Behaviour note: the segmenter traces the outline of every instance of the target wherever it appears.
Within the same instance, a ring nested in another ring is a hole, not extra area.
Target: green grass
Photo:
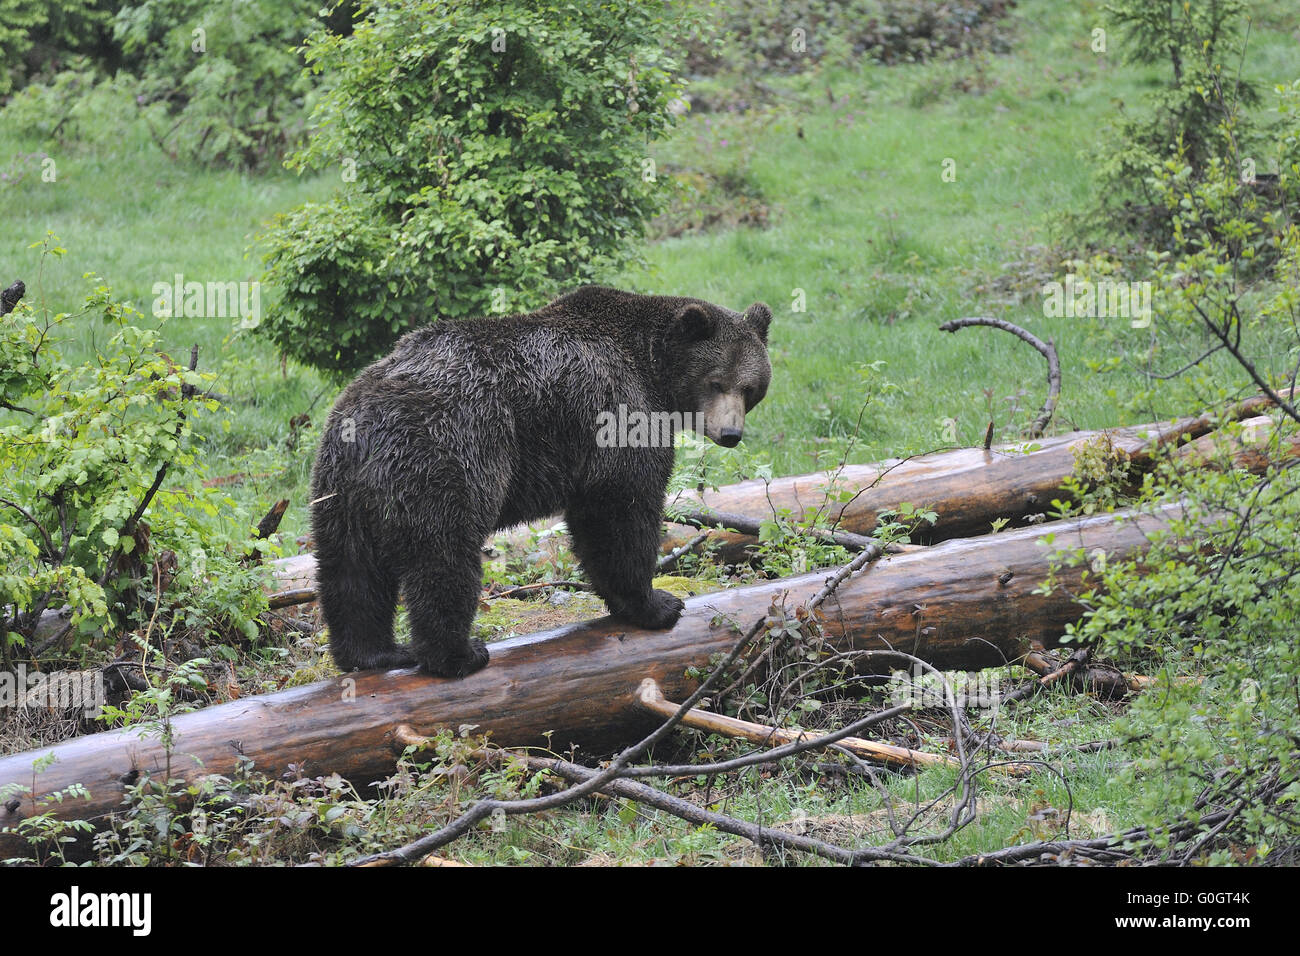
[[[764,232],[739,231],[662,243],[650,249],[650,269],[629,279],[641,288],[681,289],[737,307],[762,298],[777,312],[770,338],[775,370],[770,394],[746,431],[784,474],[807,469],[824,440],[852,431],[863,397],[856,365],[881,360],[898,390],[868,417],[855,459],[922,451],[943,443],[940,420],[956,419],[959,444],[977,442],[991,417],[1000,428],[1011,424],[1003,398],[1027,389],[1021,406],[1033,413],[1045,392],[1042,360],[1018,341],[997,332],[971,329],[952,337],[938,331],[940,322],[964,315],[998,315],[1055,341],[1063,359],[1064,389],[1056,425],[1084,429],[1132,422],[1120,399],[1138,384],[1136,375],[1117,373],[1093,382],[1085,364],[1111,354],[1105,333],[1123,332],[1123,320],[1045,319],[1037,293],[1022,304],[1005,304],[985,291],[994,279],[1050,241],[1052,215],[1090,203],[1093,161],[1106,149],[1116,98],[1134,104],[1153,74],[1121,66],[1115,53],[1099,58],[1086,45],[1101,6],[1030,2],[1017,9],[1015,54],[982,62],[983,95],[957,93],[952,81],[976,74],[974,62],[861,70],[807,80],[806,103],[763,123],[712,119],[712,135],[684,133],[659,152],[680,161],[739,167],[745,163],[778,211],[778,225]],[[1248,74],[1273,83],[1300,70],[1295,41],[1277,33],[1255,32]],[[795,288],[807,294],[807,312],[794,314],[789,306]],[[822,87],[850,99],[845,107],[828,107]],[[956,182],[941,181],[943,160],[956,162]],[[918,90],[938,99],[917,109]]]
[[[644,291],[697,295],[738,308],[760,299],[774,306],[772,390],[747,425],[747,443],[779,473],[803,472],[840,457],[861,415],[862,427],[849,456],[858,461],[922,451],[948,444],[943,420],[955,420],[957,444],[974,444],[993,418],[1001,438],[1013,439],[1041,401],[1045,386],[1041,358],[1012,338],[986,329],[946,336],[936,326],[953,317],[982,314],[1000,315],[1058,343],[1065,381],[1056,428],[1120,425],[1144,417],[1122,405],[1139,380],[1125,371],[1092,381],[1085,363],[1109,357],[1114,320],[1046,319],[1032,281],[1022,304],[992,290],[999,275],[1060,265],[1045,253],[1053,215],[1090,202],[1093,160],[1105,150],[1117,99],[1132,104],[1160,75],[1122,65],[1115,36],[1105,57],[1089,51],[1090,29],[1102,18],[1101,5],[1029,0],[1011,14],[1014,54],[921,65],[820,70],[778,82],[775,105],[753,116],[691,116],[655,152],[660,158],[717,169],[746,168],[773,208],[774,226],[660,241],[646,248],[647,265],[608,279]],[[36,169],[4,193],[6,227],[0,245],[6,283],[19,276],[35,287],[36,258],[26,245],[52,230],[71,252],[28,295],[72,311],[84,292],[83,272],[99,273],[123,296],[148,312],[153,283],[172,279],[254,280],[261,265],[249,247],[269,216],[332,190],[332,181],[279,173],[260,177],[198,169],[169,160],[139,128],[98,130],[84,142],[51,145],[5,135],[15,153],[44,150],[58,162],[58,182],[42,183]],[[313,433],[288,452],[289,418],[306,411],[320,423],[334,390],[313,371],[291,365],[285,374],[267,343],[221,319],[174,319],[165,332],[174,357],[199,344],[203,367],[220,372],[216,390],[230,397],[228,414],[204,426],[211,474],[264,474],[239,489],[259,507],[290,497],[285,532],[302,532]],[[1254,30],[1246,75],[1271,83],[1300,70],[1294,39],[1267,24]],[[893,385],[862,413],[868,387]],[[944,159],[955,161],[956,182],[941,180]],[[794,290],[803,290],[807,311],[792,311]],[[274,289],[266,289],[263,308],[274,308]],[[725,477],[732,462],[711,456]],[[863,365],[884,362],[863,381]]]
[[[715,780],[711,791],[702,778],[676,782],[666,788],[736,818],[801,832],[841,846],[878,847],[891,841],[887,801],[900,821],[933,804],[910,831],[915,835],[942,832],[949,823],[957,774],[947,769],[928,770],[915,774],[878,770],[879,787],[859,778],[839,780],[788,767],[779,775],[752,769]],[[475,864],[573,865],[585,862],[628,865],[680,865],[766,863],[789,865],[826,865],[819,857],[775,849],[765,857],[742,838],[707,827],[689,827],[673,816],[620,800],[597,802],[588,813],[560,813],[510,818],[504,832],[480,832],[443,850],[448,857]],[[1139,822],[1115,773],[1125,758],[1122,750],[1052,756],[1048,759],[1066,772],[1011,776],[991,770],[976,777],[978,818],[941,844],[917,847],[916,853],[945,863],[1037,839],[1098,836],[1127,829]],[[997,719],[998,730],[1008,737],[1051,740],[1055,744],[1084,743],[1100,722],[1088,699],[1054,690],[1023,710],[1010,709]],[[734,743],[704,734],[691,734],[682,750],[720,760],[743,753]],[[981,754],[976,765],[1011,759],[1016,755]],[[679,751],[662,757],[669,763],[681,755]]]

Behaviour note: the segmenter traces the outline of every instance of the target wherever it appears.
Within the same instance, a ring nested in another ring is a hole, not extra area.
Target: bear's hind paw
[[[417,661],[414,652],[407,647],[395,646],[388,649],[367,653],[358,657],[343,656],[342,660],[338,659],[343,655],[335,655],[336,664],[342,672],[376,670],[387,670],[416,667]]]
[[[420,665],[422,670],[433,676],[458,679],[480,670],[489,663],[489,653],[483,641],[479,639],[470,639],[465,650],[451,656],[423,660]]]
[[[663,630],[672,628],[680,618],[685,606],[682,600],[668,592],[661,590],[654,590],[645,606],[626,616],[634,623],[646,629]]]

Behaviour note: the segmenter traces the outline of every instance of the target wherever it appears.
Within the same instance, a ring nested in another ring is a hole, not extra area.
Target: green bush
[[[0,0],[0,98],[25,84],[34,75],[64,68],[67,58],[81,54],[92,57],[107,67],[116,61],[116,50],[111,31],[113,3],[103,0]]]
[[[1166,465],[1148,480],[1144,506],[1176,498],[1184,503],[1170,529],[1152,534],[1153,546],[1143,561],[1097,561],[1096,554],[1076,554],[1074,560],[1094,562],[1096,584],[1079,595],[1089,610],[1071,638],[1155,676],[1155,684],[1136,697],[1116,728],[1136,758],[1119,772],[1123,786],[1135,796],[1137,814],[1159,848],[1177,827],[1190,821],[1193,835],[1178,855],[1207,853],[1212,863],[1265,858],[1274,848],[1297,846],[1300,824],[1292,812],[1300,793],[1300,705],[1300,646],[1295,639],[1295,622],[1300,616],[1300,564],[1293,545],[1300,530],[1300,503],[1293,468],[1274,467],[1257,476],[1223,462],[1216,468]],[[1234,817],[1219,841],[1194,827],[1206,813],[1231,809]],[[1293,422],[1283,426],[1273,442],[1290,443],[1299,437]]]
[[[1144,65],[1169,65],[1168,82],[1147,97],[1147,108],[1141,115],[1123,115],[1108,139],[1121,145],[1108,153],[1098,168],[1098,204],[1092,215],[1075,224],[1096,235],[1100,243],[1112,244],[1116,225],[1145,245],[1168,249],[1177,245],[1175,210],[1154,187],[1151,173],[1173,160],[1187,169],[1184,185],[1193,185],[1210,179],[1223,183],[1217,167],[1228,163],[1232,190],[1257,196],[1254,221],[1268,231],[1286,218],[1278,215],[1300,199],[1300,190],[1292,178],[1289,190],[1277,187],[1278,172],[1288,160],[1276,148],[1277,139],[1252,109],[1260,103],[1259,91],[1239,74],[1248,34],[1248,4],[1243,0],[1214,0],[1190,5],[1179,0],[1126,0],[1107,7],[1125,34],[1125,58]],[[1274,259],[1266,255],[1250,265],[1266,269]]]
[[[302,139],[312,86],[296,48],[317,25],[320,3],[312,0],[244,0],[233,4],[225,0],[149,0],[119,9],[114,30],[136,80],[136,97],[158,145],[167,153],[204,163],[254,169],[277,163]]]
[[[1088,611],[1070,636],[1109,655],[1139,659],[1139,668],[1158,677],[1156,685],[1136,698],[1120,725],[1138,759],[1122,773],[1139,800],[1140,816],[1155,847],[1175,859],[1226,862],[1264,859],[1278,847],[1296,847],[1300,831],[1293,804],[1300,796],[1300,645],[1295,638],[1295,621],[1300,618],[1300,507],[1293,450],[1300,441],[1300,410],[1282,389],[1300,374],[1300,228],[1263,211],[1255,192],[1241,189],[1232,151],[1225,157],[1209,157],[1198,174],[1181,152],[1150,171],[1146,180],[1154,201],[1170,217],[1171,249],[1151,254],[1155,320],[1126,357],[1143,365],[1154,383],[1142,403],[1166,401],[1171,388],[1189,385],[1205,402],[1217,404],[1237,390],[1269,391],[1277,400],[1270,424],[1251,437],[1236,425],[1224,430],[1225,438],[1255,442],[1257,460],[1273,463],[1253,474],[1231,457],[1232,441],[1208,462],[1173,457],[1144,477],[1136,505],[1144,510],[1174,500],[1181,504],[1168,530],[1152,534],[1153,547],[1142,560],[1109,560],[1077,551],[1071,559],[1092,562],[1094,581],[1078,596]],[[1279,190],[1294,190],[1300,177],[1300,86],[1279,87],[1282,122],[1275,131]],[[1133,505],[1105,484],[1099,489],[1073,488],[1085,512]],[[1266,258],[1274,263],[1272,282],[1247,279],[1252,262]],[[1213,832],[1199,824],[1210,813],[1223,826]]]
[[[10,129],[39,138],[47,143],[89,142],[122,136],[138,119],[134,98],[135,81],[124,73],[112,79],[101,79],[85,57],[73,57],[68,64],[68,69],[61,70],[43,82],[31,83],[13,95],[0,115]]]
[[[661,203],[661,190],[645,173],[646,143],[669,126],[675,88],[665,54],[679,15],[654,0],[604,4],[402,0],[365,4],[351,37],[318,31],[306,46],[309,65],[329,86],[313,116],[315,135],[289,162],[294,169],[332,169],[343,183],[327,203],[306,205],[279,217],[265,236],[268,285],[280,294],[279,304],[259,327],[285,354],[333,373],[350,374],[387,351],[402,332],[441,317],[458,317],[534,306],[562,285],[588,280],[632,255],[630,243]]]
[[[200,394],[212,377],[177,364],[159,351],[160,331],[139,327],[143,316],[113,298],[110,289],[97,279],[83,309],[74,314],[33,310],[24,302],[0,320],[0,631],[4,665],[35,658],[50,647],[79,658],[112,649],[122,632],[150,622],[160,630],[176,628],[199,639],[233,633],[243,640],[257,636],[257,615],[266,608],[259,577],[242,559],[250,549],[252,519],[220,490],[204,488],[195,460],[194,416],[218,407]],[[104,324],[93,361],[71,365],[59,357],[58,345],[80,319]],[[36,647],[31,643],[41,612],[65,606],[72,610],[68,627]],[[48,240],[45,254],[59,256],[64,251]]]

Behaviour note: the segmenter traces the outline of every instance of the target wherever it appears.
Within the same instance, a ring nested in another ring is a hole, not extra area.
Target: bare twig
[[[546,581],[512,587],[499,592],[489,594],[484,597],[490,600],[509,598],[547,588],[563,588],[572,590],[591,591],[591,586],[583,582],[562,580],[563,581]]]
[[[736,737],[767,746],[801,742],[817,743],[821,736],[800,730],[763,725],[693,708],[682,718],[681,725],[713,733]],[[839,745],[860,757],[907,766],[940,766],[960,768],[960,763],[952,758],[854,737],[843,737],[838,741]],[[652,713],[667,717],[677,710],[677,705],[665,700],[657,683],[650,677],[642,682],[636,697],[639,706]]]
[[[673,549],[667,554],[660,557],[657,562],[656,570],[663,574],[674,568],[681,557],[692,551],[710,537],[706,531],[693,537],[685,543]]]
[[[702,528],[712,528],[719,527],[746,535],[757,537],[761,533],[762,523],[760,519],[746,515],[708,510],[671,512],[666,518],[674,522]],[[863,551],[873,547],[883,548],[885,553],[899,553],[910,549],[903,545],[893,544],[884,545],[876,538],[849,532],[812,527],[801,530],[811,537],[839,545],[851,551]]]
[[[1044,355],[1048,363],[1048,395],[1037,417],[1027,426],[1026,433],[1029,438],[1038,438],[1043,434],[1054,413],[1061,387],[1061,372],[1059,358],[1052,341],[1044,342],[1024,329],[1004,320],[987,317],[966,317],[945,322],[939,327],[941,331],[954,332],[970,326],[988,326],[1006,331],[1020,338]]]

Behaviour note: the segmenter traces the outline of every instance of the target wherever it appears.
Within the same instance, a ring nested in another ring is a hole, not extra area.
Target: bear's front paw
[[[628,616],[636,625],[649,629],[670,629],[676,624],[684,609],[684,601],[665,591],[653,590],[650,599],[644,607],[635,609]]]
[[[471,639],[463,649],[459,649],[457,653],[432,659],[426,659],[421,662],[421,669],[434,676],[457,679],[462,678],[485,667],[489,661],[489,653],[483,641],[478,639]]]

